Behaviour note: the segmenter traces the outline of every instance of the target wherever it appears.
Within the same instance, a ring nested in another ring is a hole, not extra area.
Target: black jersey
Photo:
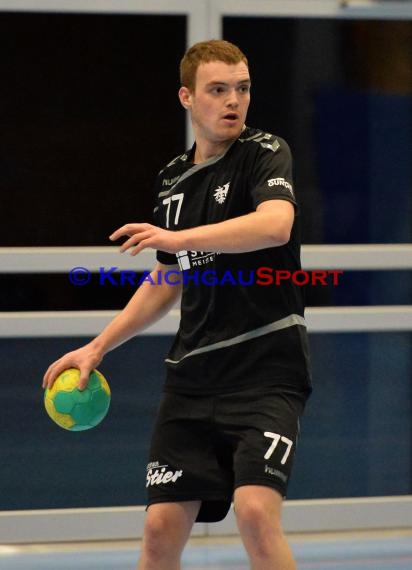
[[[176,158],[159,173],[156,184],[155,222],[158,226],[172,230],[179,230],[223,221],[253,212],[262,201],[277,199],[287,200],[295,205],[295,219],[290,240],[286,245],[237,254],[197,251],[182,251],[175,255],[158,250],[157,259],[165,265],[179,263],[183,287],[179,328],[166,360],[167,372],[165,391],[198,394],[222,393],[262,385],[283,385],[306,389],[310,387],[307,342],[302,288],[289,279],[276,285],[275,275],[281,270],[292,272],[300,269],[299,215],[293,189],[290,149],[284,140],[256,129],[246,128],[224,155],[196,165],[192,161],[194,149]]]

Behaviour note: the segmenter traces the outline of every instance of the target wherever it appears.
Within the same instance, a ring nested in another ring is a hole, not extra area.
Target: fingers
[[[82,348],[64,355],[49,366],[44,376],[42,384],[43,389],[50,388],[52,387],[57,377],[65,370],[71,368],[75,368],[80,371],[79,384],[79,389],[83,390],[87,385],[90,373],[101,361],[101,355],[100,355],[86,346]]]
[[[127,228],[127,225],[125,225],[113,232],[109,237],[110,241],[114,241],[126,235],[129,235],[129,233],[125,231],[125,228]]]
[[[138,234],[131,237],[123,243],[119,250],[122,254],[134,246],[138,246],[141,242],[143,238],[143,234]]]
[[[43,389],[49,388],[50,389],[56,379],[64,370],[68,368],[68,366],[59,362],[61,361],[57,361],[49,366],[43,378],[42,385]]]
[[[113,241],[121,237],[129,237],[120,248],[120,252],[124,254],[128,249],[133,257],[146,248],[160,249],[171,253],[175,253],[184,249],[181,238],[179,242],[178,235],[180,232],[169,231],[147,223],[139,223],[135,224],[126,224],[111,234],[109,238]]]
[[[126,236],[130,237],[136,234],[147,230],[152,227],[151,224],[143,223],[130,223],[124,225],[118,229],[113,232],[109,237],[110,240],[113,241]]]
[[[148,240],[156,235],[156,228],[147,224],[134,224],[132,230],[130,229],[132,225],[127,225],[113,233],[110,237],[111,241],[126,235],[130,236],[121,246],[118,250],[123,253],[133,248],[130,254],[134,256],[145,248],[149,246]]]
[[[79,385],[78,387],[81,391],[85,389],[87,386],[90,374],[92,370],[93,369],[84,368],[80,370],[80,374]]]
[[[43,389],[52,388],[53,385],[57,377],[65,370],[71,368],[75,368],[80,371],[78,388],[82,390],[86,389],[91,371],[99,365],[104,355],[90,343],[74,351],[67,353],[50,365],[45,374],[42,383]]]
[[[69,368],[78,368],[80,371],[80,375],[78,388],[83,391],[87,386],[90,374],[93,368],[85,367],[84,366],[81,368],[77,366],[69,365],[63,362],[57,361],[50,366],[46,372],[43,379],[42,385],[43,389],[51,389],[55,381],[60,374]]]
[[[129,250],[130,255],[134,256],[141,252],[142,250],[151,245],[150,238],[153,236],[146,236],[146,234],[141,234],[141,236],[137,237],[130,238],[119,250],[123,253]]]

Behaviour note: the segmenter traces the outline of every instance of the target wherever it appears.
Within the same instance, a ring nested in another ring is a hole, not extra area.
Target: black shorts
[[[276,387],[272,388],[246,390],[232,394],[223,394],[211,396],[197,396],[166,393],[161,403],[152,438],[146,481],[148,492],[148,505],[156,503],[198,500],[202,502],[196,522],[213,522],[224,519],[232,501],[234,489],[243,485],[264,485],[275,489],[284,497],[291,471],[299,429],[299,419],[303,411],[307,397],[306,393]]]

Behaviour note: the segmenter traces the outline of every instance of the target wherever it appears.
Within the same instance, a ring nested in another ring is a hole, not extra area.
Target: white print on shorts
[[[293,445],[293,441],[286,437],[272,432],[266,431],[268,432],[264,432],[264,436],[273,440],[270,446],[264,456],[265,459],[269,459],[273,453],[280,442],[286,443],[286,449],[284,454],[281,460],[281,464],[284,465],[288,458]]]
[[[277,477],[283,481],[285,483],[286,483],[288,479],[287,475],[278,470],[271,467],[267,465],[265,465],[265,471],[264,469],[265,474],[269,474],[273,476]]]
[[[168,469],[167,471],[168,465],[162,465],[164,466],[157,465],[157,461],[148,465],[146,480],[146,487],[162,484],[172,483],[176,482],[177,479],[182,476],[183,472],[182,470],[178,470],[174,471]]]

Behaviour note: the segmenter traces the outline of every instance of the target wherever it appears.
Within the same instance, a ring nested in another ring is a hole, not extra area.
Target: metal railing
[[[0,273],[28,274],[45,273],[67,273],[74,267],[81,266],[87,268],[90,272],[99,271],[100,267],[117,267],[123,270],[132,270],[139,272],[150,270],[154,262],[154,250],[148,250],[136,257],[118,253],[117,247],[46,247],[44,248],[0,248]],[[80,311],[21,311],[0,312],[0,337],[7,338],[21,337],[94,336],[114,317],[117,311],[109,310]],[[304,269],[379,270],[412,270],[412,244],[375,244],[373,245],[308,245],[302,247],[302,264]],[[412,331],[412,305],[381,305],[375,306],[309,307],[306,311],[306,318],[309,332],[361,332],[384,331]],[[180,314],[178,309],[173,309],[166,317],[146,330],[143,334],[172,334],[177,330]]]

